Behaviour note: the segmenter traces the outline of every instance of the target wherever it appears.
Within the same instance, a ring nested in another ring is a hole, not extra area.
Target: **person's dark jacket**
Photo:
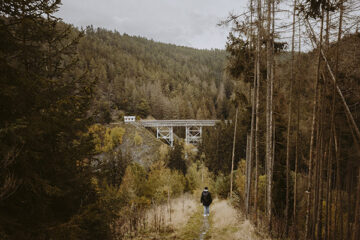
[[[211,195],[209,191],[203,191],[201,195],[201,202],[204,206],[208,206],[212,203],[212,199]]]

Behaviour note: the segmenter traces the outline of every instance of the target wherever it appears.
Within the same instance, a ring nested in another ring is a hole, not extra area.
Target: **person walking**
[[[204,217],[207,216],[209,216],[209,207],[212,202],[212,199],[211,194],[208,190],[208,187],[205,187],[201,195],[201,203],[203,204],[204,208]]]

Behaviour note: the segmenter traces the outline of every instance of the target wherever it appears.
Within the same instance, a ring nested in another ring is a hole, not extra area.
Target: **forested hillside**
[[[38,239],[42,240],[55,239],[234,239],[245,236],[250,238],[358,240],[360,235],[360,107],[360,33],[342,26],[351,21],[351,1],[306,0],[293,2],[292,21],[287,27],[292,33],[291,40],[281,39],[276,18],[281,2],[256,0],[249,1],[250,10],[237,16],[231,15],[226,23],[233,25],[225,50],[201,50],[167,44],[91,26],[82,31],[54,16],[61,5],[59,0],[18,0],[0,2],[0,240]],[[179,137],[172,148],[154,136],[152,132],[137,124],[130,125],[119,123],[128,114],[141,118],[172,119],[225,119],[212,128],[204,127],[199,147],[181,141],[183,129],[174,130]],[[210,216],[203,216],[199,201],[200,193],[206,185],[215,199]],[[301,43],[311,41],[313,48],[306,53],[301,48]]]
[[[100,122],[108,122],[110,113],[115,120],[120,118],[118,109],[124,114],[135,114],[141,117],[151,115],[157,119],[202,119],[229,118],[229,101],[233,85],[224,73],[226,61],[226,52],[221,50],[200,50],[156,42],[143,38],[121,34],[103,29],[95,29],[88,27],[78,47],[81,60],[86,68],[97,82],[96,95],[93,108]]]
[[[134,114],[143,118],[150,116],[159,119],[214,119],[233,120],[235,112],[235,91],[242,102],[239,118],[242,123],[236,137],[239,146],[246,144],[246,131],[249,120],[248,91],[248,86],[229,76],[227,69],[227,53],[222,50],[202,50],[156,42],[140,37],[131,36],[103,29],[88,27],[78,46],[79,58],[85,68],[78,71],[90,71],[90,75],[96,83],[93,102],[91,108],[92,115],[96,122],[105,123],[113,121],[122,121],[123,114]],[[204,145],[201,151],[206,152],[205,157],[211,171],[229,173],[231,166],[231,162],[222,160],[231,158],[232,144],[233,124],[222,124],[215,128],[204,129]],[[246,148],[238,147],[235,152],[235,165],[241,158],[245,158]],[[174,129],[180,137],[184,137],[184,131],[180,129]],[[215,139],[218,143],[214,148]]]

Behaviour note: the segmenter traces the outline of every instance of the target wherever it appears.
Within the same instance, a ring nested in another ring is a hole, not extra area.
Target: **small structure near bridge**
[[[136,121],[136,117],[134,116],[124,116],[124,122],[127,123],[131,123]]]

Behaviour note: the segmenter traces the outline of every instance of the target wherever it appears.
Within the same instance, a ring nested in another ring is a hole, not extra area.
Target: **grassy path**
[[[210,209],[210,217],[203,217],[203,208],[199,203],[195,211],[191,216],[183,228],[177,230],[171,239],[190,240],[261,240],[265,240],[266,238],[257,234],[254,226],[237,211],[225,200],[215,200]]]
[[[191,240],[200,239],[202,240],[209,239],[208,231],[211,224],[211,217],[204,217],[203,214],[203,207],[199,204],[196,210],[193,215],[189,218],[189,220],[185,226],[176,233],[176,239],[187,240]]]
[[[196,201],[192,196],[184,200],[178,201],[176,205],[174,202],[174,209],[171,223],[168,227],[169,231],[164,231],[160,233],[149,232],[135,238],[137,240],[150,240],[168,240],[172,239],[179,240],[266,240],[267,238],[259,235],[256,231],[254,226],[247,220],[225,200],[215,200],[210,207],[210,217],[203,217],[203,208],[200,203]]]

